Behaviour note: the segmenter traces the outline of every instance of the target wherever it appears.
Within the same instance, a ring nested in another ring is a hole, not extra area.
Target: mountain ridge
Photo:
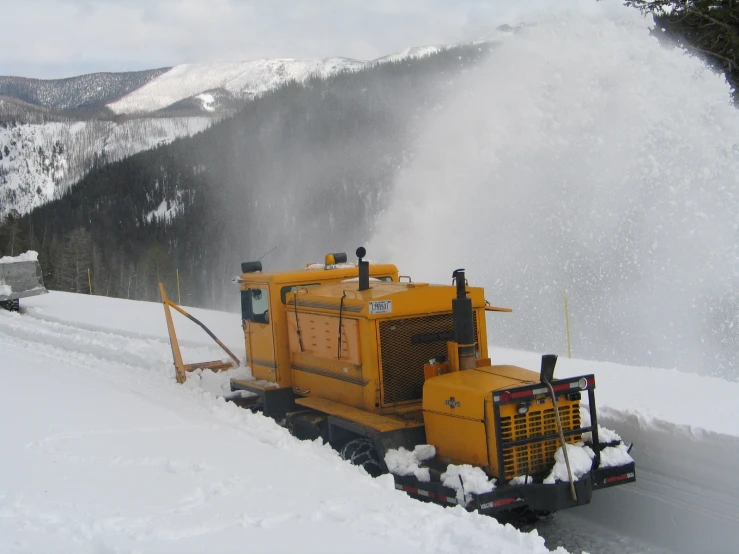
[[[419,58],[433,54],[453,46],[419,46],[371,60],[358,60],[342,57],[296,59],[290,58],[266,58],[232,62],[188,63],[148,70],[128,72],[100,72],[50,80],[12,76],[0,76],[0,98],[10,101],[17,101],[52,114],[76,117],[92,114],[99,118],[151,115],[161,111],[166,112],[183,103],[192,111],[207,113],[231,112],[239,105],[292,80],[303,82],[313,76],[326,77],[344,71],[356,71],[378,64],[399,61],[405,58]],[[219,90],[221,96],[213,103],[197,102],[198,96]]]

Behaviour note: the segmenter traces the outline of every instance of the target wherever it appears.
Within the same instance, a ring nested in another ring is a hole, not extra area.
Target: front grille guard
[[[425,381],[424,366],[431,359],[447,355],[447,341],[453,339],[454,333],[453,316],[450,312],[413,317],[380,320],[378,325],[379,355],[381,364],[382,406],[387,407],[421,400],[423,395],[423,386]],[[473,321],[475,337],[478,337],[477,313]]]
[[[559,434],[556,430],[551,434],[516,440],[503,440],[504,432],[500,412],[500,406],[513,403],[520,403],[521,399],[530,398],[534,392],[542,389],[544,385],[540,383],[507,390],[510,395],[507,399],[500,391],[492,391],[497,443],[498,471],[499,481],[503,484],[509,480],[506,474],[506,458],[510,461],[511,457],[505,458],[506,449],[545,443],[552,441],[560,442]],[[587,389],[576,388],[580,392],[588,392],[588,407],[590,414],[590,426],[562,431],[566,439],[583,433],[590,432],[592,436],[592,447],[595,455],[592,467],[599,467],[600,461],[600,444],[598,435],[597,414],[594,391],[595,387],[594,374],[559,380],[552,383],[556,393],[563,394],[569,390],[583,378],[587,379]]]

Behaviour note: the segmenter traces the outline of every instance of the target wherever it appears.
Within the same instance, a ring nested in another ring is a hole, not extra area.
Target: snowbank
[[[38,261],[38,252],[31,250],[14,257],[10,256],[5,256],[0,259],[0,263],[11,263],[31,261]]]

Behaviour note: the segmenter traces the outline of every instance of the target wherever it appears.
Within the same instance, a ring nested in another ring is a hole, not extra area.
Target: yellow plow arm
[[[201,322],[172,301],[168,299],[163,283],[159,282],[160,293],[164,308],[176,373],[176,379],[178,383],[185,383],[188,372],[198,369],[209,369],[213,371],[224,371],[236,366],[237,367],[241,365],[240,360]],[[184,364],[182,358],[170,308],[174,309],[198,325],[226,352],[233,362],[225,361],[215,361]]]

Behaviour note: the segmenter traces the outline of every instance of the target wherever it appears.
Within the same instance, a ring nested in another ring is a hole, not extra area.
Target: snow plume
[[[492,344],[528,350],[562,352],[567,347],[563,308],[565,292],[569,298],[573,353],[577,357],[685,370],[739,380],[739,295],[739,112],[730,105],[730,89],[723,77],[680,49],[663,46],[650,32],[649,22],[616,2],[601,2],[582,12],[561,14],[519,29],[493,51],[487,63],[471,70],[455,101],[446,103],[427,123],[413,160],[396,181],[391,206],[377,219],[371,251],[399,263],[417,279],[450,282],[452,269],[465,266],[471,284],[485,286],[489,302],[514,308],[513,314],[495,316],[488,324]]]

